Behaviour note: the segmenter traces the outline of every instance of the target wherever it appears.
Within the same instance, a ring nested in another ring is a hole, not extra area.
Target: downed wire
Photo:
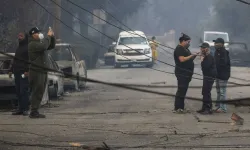
[[[108,49],[108,48],[90,39],[78,32],[73,29],[68,25],[66,24],[61,20],[50,12],[43,6],[35,0],[32,0],[39,5],[41,7],[48,13],[64,25],[73,31],[87,40],[95,44],[105,48]],[[150,69],[161,72],[169,74],[175,74],[173,73],[172,73],[156,69],[152,68],[150,68]],[[193,79],[202,80],[204,80],[199,78],[194,77],[192,77]],[[187,76],[185,76],[181,74],[176,74],[183,77],[186,77],[190,78]],[[234,83],[234,82],[231,84],[242,85],[244,84],[242,84]],[[123,57],[129,60],[130,60],[130,59],[124,56],[121,57]],[[174,67],[174,65],[168,64],[166,64],[171,66]],[[187,71],[189,71],[188,69]],[[211,78],[210,76],[209,78]]]
[[[175,94],[167,93],[160,92],[143,89],[138,88],[125,85],[118,84],[101,81],[96,80],[83,77],[79,77],[79,76],[64,72],[64,75],[70,77],[68,78],[84,81],[101,84],[121,88],[137,91],[142,92],[159,95],[173,97],[177,97]],[[62,73],[60,71],[52,69],[35,64],[32,62],[22,59],[16,57],[1,51],[0,50],[0,54],[2,54],[9,57],[14,59],[14,58],[20,61],[23,61],[28,64],[32,64],[33,66],[39,68],[44,70],[42,71],[38,71],[40,72],[48,73],[46,72],[49,71],[58,73]],[[250,97],[245,97],[247,98],[240,98],[228,100],[212,101],[214,103],[223,103],[231,105],[240,106],[238,105],[246,106],[250,106],[250,102],[249,104],[245,104],[242,102],[250,100]],[[187,96],[183,98],[195,101],[202,101],[202,99],[201,98],[193,97],[189,97]],[[39,70],[35,70],[37,71]],[[180,97],[179,95],[178,97]]]
[[[117,26],[111,23],[96,15],[88,10],[84,8],[69,0],[67,0],[68,2],[81,9],[87,12],[101,20],[109,24],[110,24],[110,25],[122,30],[123,31],[129,32],[125,30],[124,29]],[[161,61],[157,59],[156,61],[160,62],[167,65],[174,67],[176,67],[175,65],[172,65],[165,62]],[[193,73],[192,71],[190,70],[179,67],[177,68],[179,68],[188,72]],[[164,45],[161,45],[160,43],[160,45],[174,50],[174,48]],[[229,83],[237,85],[239,85],[238,83],[232,82],[227,82]],[[92,27],[95,30],[104,35],[105,35],[105,34],[96,29]],[[79,20],[79,21],[84,22],[82,21],[81,20],[77,18],[72,14],[72,16]],[[194,73],[195,74],[200,76],[204,76],[198,73]],[[211,79],[215,79],[217,78],[210,77],[206,77]],[[141,38],[142,36],[136,33],[133,34],[140,36]],[[245,79],[239,79],[238,77],[238,80],[242,80],[246,81]],[[57,4],[58,6],[62,8],[62,7]],[[91,27],[91,26],[87,24],[87,25]],[[55,1],[54,3],[56,4]],[[114,15],[113,17],[115,18]],[[164,48],[163,50],[165,51]],[[54,0],[50,0],[52,1]],[[45,7],[44,9],[46,9]],[[118,20],[117,18],[116,20]],[[233,76],[232,78],[234,78]],[[237,79],[236,77],[235,79]],[[246,80],[248,81],[250,80]]]

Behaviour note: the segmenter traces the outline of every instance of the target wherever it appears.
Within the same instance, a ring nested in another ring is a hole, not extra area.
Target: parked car
[[[141,31],[124,31],[119,34],[119,37],[115,46],[115,63],[114,67],[116,68],[120,68],[123,65],[129,65],[140,64],[150,68],[153,67],[154,64],[152,58],[152,51],[147,39],[146,35]],[[135,34],[136,32],[136,36]]]
[[[13,78],[9,78],[9,74],[8,74],[10,71],[13,58],[0,54],[0,100],[10,100],[16,98],[15,89],[15,85],[14,76],[11,77]],[[16,55],[13,53],[7,53],[13,56]]]
[[[57,63],[59,67],[64,73],[64,87],[69,87],[73,88],[78,91],[81,89],[79,88],[85,88],[86,84],[86,80],[80,80],[80,77],[87,78],[87,71],[86,66],[84,60],[80,60],[79,58],[74,51],[71,45],[67,43],[57,43],[55,49],[50,51],[49,53],[53,59]],[[77,76],[77,78],[73,78],[67,74],[71,74]]]
[[[57,98],[63,95],[64,91],[64,77],[63,70],[62,72],[58,65],[49,54],[48,56],[48,60],[49,68],[55,70],[59,72],[57,72],[49,71],[48,74],[48,94],[50,98]]]

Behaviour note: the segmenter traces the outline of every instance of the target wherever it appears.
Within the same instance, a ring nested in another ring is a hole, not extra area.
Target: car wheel
[[[58,98],[58,84],[56,84],[58,83],[54,84],[52,89],[49,89],[48,94],[49,92],[49,98]]]

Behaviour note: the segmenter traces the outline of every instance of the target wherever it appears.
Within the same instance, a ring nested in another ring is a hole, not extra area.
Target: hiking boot
[[[46,118],[46,116],[42,114],[41,114],[38,112],[34,111],[30,113],[29,117],[35,119],[42,118]]]
[[[23,113],[23,111],[17,110],[13,112],[12,115],[22,115]]]

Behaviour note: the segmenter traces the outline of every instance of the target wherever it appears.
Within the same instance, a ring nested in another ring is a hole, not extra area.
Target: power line
[[[110,16],[114,19],[119,23],[128,29],[132,31],[134,30],[129,27],[124,23],[118,19],[113,15],[104,9],[103,6],[99,5],[100,9],[105,13]],[[243,81],[248,81],[249,83],[250,80],[243,79],[234,77],[231,77],[231,78]],[[248,46],[244,43],[237,42],[237,43],[245,45],[246,49],[247,47]],[[170,54],[173,54],[168,52],[168,51],[165,51],[165,49],[163,49],[165,52],[167,52]],[[134,32],[133,33],[135,34],[139,36],[140,36],[140,35]],[[149,39],[147,39],[150,41],[153,41]],[[172,48],[173,50],[175,49],[173,48]],[[235,42],[230,42],[233,43]],[[96,5],[98,5],[97,3]],[[160,43],[159,45],[161,45]],[[162,49],[161,47],[160,48]]]
[[[69,0],[67,0],[68,2],[81,9],[89,13],[103,21],[115,27],[124,31],[129,32],[125,30],[107,21],[96,15],[88,10],[84,8]],[[216,78],[211,77],[207,77],[202,75],[198,73],[195,73],[190,70],[179,67],[177,68],[181,68],[180,69],[194,74],[201,76],[211,79],[215,80],[213,79],[221,80]],[[177,66],[170,64],[167,63],[159,60],[156,60],[166,65],[168,65],[172,67],[177,67]],[[228,83],[235,84],[235,85],[239,85],[241,84],[237,83],[229,81]],[[174,48],[168,47],[169,48],[173,49]],[[137,33],[134,34],[138,35]],[[246,81],[243,79],[242,79],[242,80]],[[141,36],[140,34],[139,36]]]
[[[107,49],[108,49],[108,48],[88,38],[84,36],[80,33],[76,31],[75,31],[69,26],[66,24],[61,20],[50,12],[43,6],[39,3],[34,0],[32,1],[34,1],[44,9],[51,15],[59,21],[66,26],[71,29],[76,33],[83,37],[89,41],[90,41],[98,45]],[[54,3],[59,7],[60,7],[67,12],[72,15],[72,16],[80,21],[86,25],[97,31],[102,34],[108,37],[110,36],[108,36],[95,28],[91,26],[77,17],[75,16],[67,10],[62,7],[56,3],[52,0],[50,0]],[[169,74],[175,74],[173,73],[164,71],[153,68],[148,68],[150,69],[161,72]],[[162,63],[170,66],[175,67],[175,66],[162,61],[161,61],[157,60]],[[203,80],[203,79],[192,77],[193,79],[202,80]],[[127,59],[127,60],[131,60],[123,55],[120,55],[123,57]],[[146,54],[140,53],[150,58],[153,58],[151,57],[146,55]],[[189,76],[185,76],[181,74],[177,74],[184,77],[188,77]],[[132,48],[127,46],[126,44],[125,46],[133,50]],[[116,51],[115,53],[117,54]],[[136,49],[135,51],[137,51]],[[183,69],[182,67],[181,69]],[[185,68],[184,70],[186,70]],[[189,71],[188,69],[187,71]]]
[[[176,95],[175,94],[165,93],[154,91],[147,90],[133,87],[120,85],[115,84],[101,81],[96,80],[87,78],[81,77],[65,72],[65,76],[69,76],[70,78],[79,79],[83,81],[87,81],[89,82],[102,84],[116,87],[123,88],[136,91],[148,93],[161,95],[164,96],[176,97]],[[55,70],[35,64],[26,60],[23,60],[14,56],[7,54],[3,52],[0,52],[2,54],[7,56],[11,58],[15,58],[25,62],[29,64],[31,64],[35,66],[43,69],[47,71],[50,71],[60,73],[62,73],[56,70]],[[243,101],[250,100],[250,98],[246,97],[248,98],[243,98],[230,100],[222,101],[211,101],[214,103],[225,103],[233,105],[238,105]],[[61,20],[54,16],[54,17],[60,21],[65,25],[70,28],[70,29],[78,34],[83,37],[86,38],[86,37],[76,31],[67,25],[62,21]],[[202,99],[194,97],[184,97],[184,98],[196,101],[202,101]],[[32,0],[35,2],[40,6],[43,8],[44,8],[42,5],[35,0]],[[53,16],[53,14],[51,14],[47,9],[45,10]],[[87,39],[89,40],[88,37]],[[250,105],[245,105],[248,106]]]
[[[136,91],[153,94],[165,96],[172,97],[181,97],[179,96],[174,95],[176,94],[157,92],[159,91],[154,91],[138,88],[120,84],[111,83],[97,80],[83,77],[80,77],[76,75],[74,75],[70,73],[64,72],[64,75],[72,79],[78,79],[82,81],[85,81],[100,84],[126,89]],[[22,61],[28,64],[32,64],[33,66],[44,70],[39,71],[35,69],[34,70],[42,73],[46,73],[49,71],[58,73],[62,73],[60,71],[49,68],[35,64],[35,63],[22,59],[19,58],[15,56],[13,56],[4,52],[0,51],[0,54],[2,54],[8,57]],[[223,103],[231,105],[240,106],[238,105],[245,106],[250,106],[250,104],[245,104],[242,102],[250,100],[250,97],[245,97],[247,98],[240,98],[228,100],[212,101],[214,103]],[[185,96],[184,98],[195,101],[202,101],[202,99],[201,98]]]
[[[250,3],[243,0],[235,0],[237,1],[245,4],[250,5]]]

